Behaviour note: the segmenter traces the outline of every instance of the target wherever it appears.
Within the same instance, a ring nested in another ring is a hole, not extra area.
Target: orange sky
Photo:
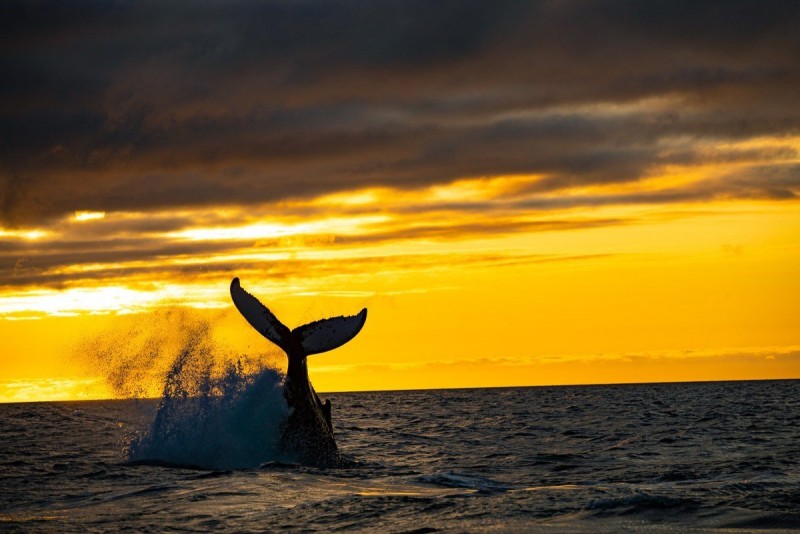
[[[652,207],[616,206],[555,210],[542,214],[500,214],[485,223],[499,228],[471,230],[481,216],[439,211],[437,196],[467,202],[498,201],[525,178],[511,177],[460,182],[438,189],[413,192],[362,191],[312,199],[314,214],[299,222],[279,216],[248,219],[240,227],[191,227],[180,234],[152,235],[150,239],[174,242],[232,243],[214,254],[97,265],[76,263],[59,269],[105,272],[72,287],[5,290],[0,308],[0,335],[4,340],[0,396],[4,401],[111,396],[89,345],[94,338],[109,343],[138,343],[110,337],[109,331],[125,332],[133,318],[154,330],[170,328],[151,316],[166,307],[187,306],[210,318],[221,347],[252,355],[275,351],[234,312],[226,288],[234,275],[290,326],[369,307],[369,319],[363,332],[346,347],[311,358],[312,378],[320,391],[694,380],[800,378],[800,339],[795,321],[800,311],[800,212],[794,202],[732,201]],[[107,214],[103,217],[68,220],[32,240],[45,250],[50,243],[79,239],[84,227],[109,225],[137,214]],[[166,270],[170,265],[210,266],[208,270]],[[405,205],[430,206],[409,216],[402,211]],[[139,274],[139,267],[165,269],[163,275]],[[640,187],[658,190],[658,178]],[[413,228],[434,228],[417,236]],[[577,194],[606,195],[604,190]],[[346,205],[358,206],[351,216]],[[669,188],[674,177],[663,178]]]
[[[227,287],[234,276],[289,326],[369,308],[365,329],[344,348],[310,358],[311,377],[319,391],[667,381],[800,378],[800,112],[799,39],[791,3],[731,10],[701,3],[674,14],[666,4],[624,15],[610,3],[543,3],[537,7],[440,3],[422,11],[398,4],[398,13],[332,1],[298,9],[219,5],[210,13],[180,11],[181,26],[165,22],[174,6],[113,6],[102,12],[77,4],[58,16],[34,6],[19,16],[0,55],[9,83],[0,96],[0,402],[158,394],[163,376],[191,326],[206,323],[220,361],[240,356],[279,363],[283,358],[234,311]]]

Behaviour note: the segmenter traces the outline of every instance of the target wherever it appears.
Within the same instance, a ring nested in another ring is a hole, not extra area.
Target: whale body
[[[330,399],[323,404],[309,381],[307,363],[307,356],[332,350],[348,342],[358,334],[366,321],[367,309],[362,309],[357,315],[333,317],[312,322],[291,330],[279,321],[272,312],[256,298],[242,288],[238,277],[232,280],[230,290],[233,303],[249,324],[265,337],[277,345],[286,353],[288,360],[288,369],[284,386],[284,396],[291,411],[282,429],[281,442],[282,453],[299,463],[320,466],[336,466],[343,462],[335,441],[331,418],[331,408]]]

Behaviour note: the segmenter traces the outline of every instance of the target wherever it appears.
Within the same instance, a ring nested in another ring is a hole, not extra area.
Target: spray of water
[[[215,469],[231,469],[253,467],[279,459],[279,438],[289,412],[283,393],[284,377],[267,355],[251,356],[237,355],[221,346],[213,334],[213,320],[188,310],[167,309],[142,317],[84,342],[80,350],[85,360],[101,371],[115,395],[123,397],[142,397],[159,387],[160,397],[155,418],[147,430],[133,437],[128,447],[128,461],[140,463],[153,463]]]

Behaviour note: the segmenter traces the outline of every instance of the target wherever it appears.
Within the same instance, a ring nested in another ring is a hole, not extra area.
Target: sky
[[[126,396],[166,368],[140,358],[149,345],[167,360],[190,325],[206,324],[221,353],[280,360],[278,353],[234,312],[227,289],[234,275],[289,326],[369,308],[367,324],[358,337],[339,350],[310,358],[311,378],[319,391],[745,379],[800,378],[800,3],[793,1],[469,1],[59,2],[10,0],[0,8],[0,402]]]

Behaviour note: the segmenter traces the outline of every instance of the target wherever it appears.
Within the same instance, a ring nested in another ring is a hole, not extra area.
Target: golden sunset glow
[[[79,211],[75,211],[74,217],[76,221],[89,221],[94,220],[101,219],[105,217],[105,213],[103,212]]]
[[[224,343],[247,354],[268,351],[268,345],[232,312],[226,288],[233,273],[239,276],[293,327],[322,316],[370,308],[369,324],[357,341],[331,354],[312,357],[311,374],[320,391],[345,390],[762,378],[785,378],[797,375],[800,350],[796,327],[800,289],[800,212],[794,203],[722,200],[711,203],[676,203],[665,206],[603,205],[589,209],[572,207],[520,212],[512,204],[535,199],[523,187],[537,177],[480,178],[419,191],[354,190],[352,203],[343,193],[283,206],[284,216],[273,216],[279,208],[267,205],[240,215],[242,223],[214,226],[147,234],[145,243],[201,243],[197,251],[214,245],[214,252],[138,259],[58,265],[51,274],[69,274],[78,280],[69,287],[7,289],[0,304],[6,348],[7,378],[0,395],[4,401],[105,397],[110,390],[100,377],[78,364],[73,378],[48,379],[60,361],[100,319],[107,325],[127,314],[145,314],[167,304],[219,310],[226,318],[216,317]],[[117,230],[114,214],[83,220],[81,226],[92,225],[112,249]],[[443,202],[478,203],[503,198],[494,216],[459,212]],[[78,242],[85,237],[66,223],[43,241],[42,250],[57,242]],[[632,189],[627,183],[616,190],[567,192],[558,197],[615,195]],[[52,324],[56,317],[72,322],[67,334]],[[40,336],[62,338],[62,342],[42,349]],[[655,191],[657,178],[649,178],[639,190]],[[662,179],[673,188],[678,176],[672,171]],[[313,210],[300,221],[291,210]],[[712,167],[696,179],[722,172]]]
[[[227,289],[234,275],[291,327],[330,315],[351,314],[366,306],[370,316],[359,338],[335,352],[312,357],[309,368],[319,391],[734,379],[800,378],[800,149],[791,61],[767,45],[729,54],[722,45],[708,47],[709,58],[679,41],[647,42],[649,55],[633,50],[625,61],[593,55],[548,60],[554,50],[571,50],[576,44],[528,42],[530,33],[496,32],[486,42],[396,61],[396,69],[329,51],[332,71],[295,50],[315,74],[294,75],[295,63],[261,49],[270,61],[251,63],[247,53],[226,58],[238,67],[217,77],[188,58],[164,56],[165,68],[120,52],[112,73],[74,83],[96,67],[68,51],[74,70],[37,66],[70,89],[71,100],[59,108],[49,90],[7,98],[8,121],[0,220],[0,401],[117,397],[87,343],[129,323],[154,324],[160,310],[181,308],[209,321],[221,351],[255,356],[275,351],[234,312]],[[60,49],[33,39],[29,54],[59,57]],[[30,126],[49,116],[54,129]],[[657,58],[676,56],[684,63],[674,66]],[[126,37],[98,32],[111,43]],[[84,99],[75,86],[96,92]]]

